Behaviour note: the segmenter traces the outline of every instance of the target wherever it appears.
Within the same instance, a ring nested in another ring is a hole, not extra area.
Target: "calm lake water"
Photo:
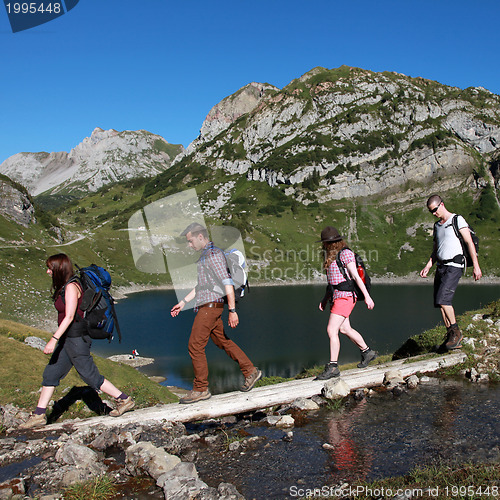
[[[241,347],[266,376],[294,376],[305,368],[324,364],[329,359],[329,346],[326,331],[328,313],[318,311],[318,304],[324,293],[325,285],[303,285],[299,286],[253,287],[239,306],[240,325],[234,331],[227,327],[227,311],[223,316],[227,334]],[[166,376],[165,384],[191,389],[193,374],[187,346],[194,315],[192,310],[181,313],[177,318],[170,317],[170,309],[177,301],[174,291],[151,291],[131,295],[116,305],[123,337],[121,345],[116,338],[110,343],[95,340],[93,348],[94,353],[105,356],[115,354],[130,353],[136,348],[142,356],[155,358],[155,363],[141,370],[150,375]],[[441,321],[441,315],[432,305],[432,285],[387,285],[375,284],[372,288],[372,296],[375,302],[375,309],[369,312],[364,303],[357,303],[350,322],[364,337],[369,346],[382,354],[392,353],[409,337],[434,326]],[[237,389],[243,380],[237,365],[210,341],[206,349],[210,371],[209,380],[211,393],[219,393]],[[483,306],[500,297],[500,285],[461,284],[456,292],[455,307],[457,314]],[[359,360],[359,350],[345,337],[341,336],[340,364]]]

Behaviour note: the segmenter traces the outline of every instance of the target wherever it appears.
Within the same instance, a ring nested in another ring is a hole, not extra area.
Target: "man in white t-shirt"
[[[442,199],[439,195],[432,195],[427,202],[427,207],[432,214],[439,218],[434,227],[434,246],[430,259],[420,273],[421,277],[425,278],[434,263],[438,262],[434,282],[434,306],[440,308],[447,331],[446,339],[443,345],[448,350],[460,348],[463,336],[456,322],[455,314],[452,304],[453,297],[463,272],[465,259],[461,243],[454,230],[452,221],[455,214],[447,210]],[[473,260],[473,276],[476,281],[480,279],[482,274],[478,261],[477,255],[468,224],[462,216],[457,216],[458,228]]]

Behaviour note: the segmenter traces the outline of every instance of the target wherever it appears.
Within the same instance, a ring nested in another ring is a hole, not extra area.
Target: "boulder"
[[[334,378],[327,381],[323,387],[321,392],[324,397],[328,399],[337,399],[345,397],[350,394],[350,387],[345,381],[340,378]]]
[[[63,445],[56,453],[56,460],[62,464],[74,466],[80,469],[85,469],[97,473],[102,472],[104,468],[99,462],[99,456],[96,452],[85,446],[76,443],[70,440]]]
[[[404,384],[404,380],[400,371],[398,370],[388,370],[384,375],[384,382],[383,380],[384,385],[388,386],[389,389],[391,389],[395,386],[400,384]]]
[[[310,399],[305,398],[301,397],[293,401],[291,406],[296,409],[309,411],[311,410],[315,410],[319,409],[319,405],[315,402]]]
[[[156,479],[166,472],[172,469],[181,462],[179,458],[173,455],[168,454],[164,449],[156,447],[148,442],[140,442],[129,447],[126,451],[126,462],[127,468],[132,475],[139,475],[145,473]]]
[[[412,375],[406,380],[406,384],[409,389],[414,389],[418,386],[419,382],[419,380],[417,376],[416,375]]]
[[[46,341],[38,337],[33,336],[29,336],[25,338],[24,343],[32,347],[40,350],[43,351],[47,343]]]

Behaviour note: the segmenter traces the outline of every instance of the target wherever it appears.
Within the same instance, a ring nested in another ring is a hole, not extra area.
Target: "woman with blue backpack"
[[[118,389],[100,373],[91,355],[90,350],[92,341],[88,334],[85,322],[80,320],[84,317],[81,307],[83,295],[82,285],[75,275],[72,262],[66,254],[61,253],[49,257],[46,262],[48,275],[52,278],[52,285],[54,305],[58,313],[58,328],[44,348],[44,354],[52,354],[49,362],[44,371],[41,392],[36,409],[32,412],[27,421],[19,426],[22,430],[45,425],[47,423],[46,410],[56,387],[67,374],[73,365],[84,382],[97,391],[101,390],[115,399],[116,409],[110,412],[110,416],[119,416],[136,406],[133,399]]]
[[[361,352],[361,361],[357,366],[364,369],[378,355],[368,347],[361,334],[351,326],[349,317],[357,301],[363,297],[357,297],[355,283],[358,288],[358,294],[363,294],[368,309],[373,309],[374,303],[365,285],[358,272],[355,253],[348,248],[338,230],[334,227],[328,226],[321,233],[321,241],[323,245],[324,257],[324,267],[327,272],[328,286],[324,297],[318,307],[323,312],[331,300],[332,302],[327,330],[330,341],[330,362],[326,364],[322,373],[317,376],[316,380],[326,380],[341,375],[338,366],[338,358],[340,347],[339,332],[345,335],[358,346]]]

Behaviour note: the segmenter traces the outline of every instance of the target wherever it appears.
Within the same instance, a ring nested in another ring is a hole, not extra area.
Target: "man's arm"
[[[476,251],[471,235],[470,231],[468,227],[463,227],[465,228],[460,229],[460,233],[461,233],[465,243],[468,247],[473,263],[473,274],[475,281],[479,280],[482,276],[482,272],[479,265]]]
[[[179,303],[172,307],[171,311],[171,315],[172,317],[176,317],[181,311],[185,306],[186,304],[187,303],[194,299],[196,295],[196,288],[193,288]]]
[[[429,260],[426,265],[420,272],[420,276],[423,278],[427,277],[428,273],[437,259],[437,244],[435,240],[433,246],[433,251],[431,255]]]
[[[234,312],[229,312],[228,323],[231,328],[235,328],[239,323],[239,318],[237,313],[235,310],[236,305],[235,300],[234,285],[225,285],[225,289],[228,305],[229,311],[234,310]]]

